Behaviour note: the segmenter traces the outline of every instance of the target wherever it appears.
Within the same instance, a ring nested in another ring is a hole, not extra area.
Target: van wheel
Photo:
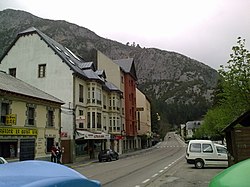
[[[204,163],[203,160],[199,159],[198,159],[196,160],[195,161],[195,167],[198,169],[202,169],[204,167]]]

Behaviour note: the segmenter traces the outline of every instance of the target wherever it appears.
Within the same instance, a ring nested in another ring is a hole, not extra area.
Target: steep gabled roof
[[[78,65],[80,69],[84,70],[85,69],[92,69],[94,72],[96,70],[93,62],[83,62],[85,63],[81,63]]]
[[[223,133],[223,131],[225,132],[231,130],[235,125],[239,124],[245,127],[249,127],[250,125],[250,110],[248,111],[247,111],[240,116],[231,123],[225,127],[222,131]]]
[[[117,93],[122,93],[121,89],[120,91],[119,88],[116,87],[113,83],[105,81],[105,84],[106,90],[110,91],[119,92]]]
[[[84,69],[83,71],[79,66],[85,63],[84,61],[67,48],[63,46],[51,38],[46,35],[42,32],[34,27],[32,27],[28,29],[19,33],[16,38],[13,42],[12,44],[4,54],[0,60],[1,61],[7,55],[9,51],[15,43],[21,36],[28,35],[35,33],[39,35],[43,41],[47,43],[50,48],[62,59],[62,61],[66,63],[74,72],[76,74],[84,79],[94,79],[98,81],[103,82],[99,77],[100,76],[93,76],[92,73],[90,74],[88,70],[86,73]],[[91,75],[91,76],[90,77],[87,75]]]
[[[43,91],[24,82],[12,76],[7,74],[4,72],[0,71],[0,91],[18,94],[21,95],[35,98],[48,101],[55,102],[60,104],[64,104],[64,102],[57,98]]]
[[[120,66],[125,73],[129,73],[136,81],[137,79],[136,72],[134,63],[134,59],[132,58],[126,58],[128,59],[123,59],[113,60],[114,62]]]
[[[101,77],[105,79],[107,78],[106,75],[105,71],[103,70],[97,70],[96,73],[97,73],[99,77]]]

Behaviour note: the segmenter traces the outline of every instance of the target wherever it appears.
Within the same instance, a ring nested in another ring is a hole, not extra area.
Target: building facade
[[[125,124],[124,133],[126,137],[124,141],[124,150],[131,150],[140,148],[139,144],[137,128],[136,109],[136,95],[137,79],[135,67],[133,58],[129,58],[125,59],[113,60],[116,64],[120,66],[121,70],[124,72],[124,76],[120,78],[124,85],[124,90],[123,95],[125,102]]]
[[[97,65],[95,66],[99,69],[105,70],[105,74],[107,75],[106,80],[111,83],[120,90],[120,93],[119,104],[117,104],[117,107],[119,107],[119,112],[117,109],[117,115],[120,120],[116,122],[119,123],[120,129],[115,132],[110,131],[111,137],[111,148],[120,153],[126,152],[126,148],[127,146],[125,145],[126,141],[125,126],[125,104],[124,91],[125,87],[124,80],[124,73],[119,65],[115,63],[109,58],[98,50],[92,50],[93,62]],[[118,95],[116,100],[115,98],[117,97],[112,97],[109,99],[110,104],[114,103],[118,103]]]
[[[3,72],[0,72],[0,114],[1,118],[0,125],[0,155],[7,159],[26,160],[35,159],[50,160],[51,146],[56,142],[60,142],[61,117],[60,108],[63,103],[62,101],[14,77]]]
[[[136,100],[137,106],[136,111],[137,109],[137,120],[138,136],[142,138],[140,138],[141,148],[151,147],[150,146],[152,145],[151,140],[152,135],[151,124],[151,105],[150,101],[143,92],[142,92],[138,89],[136,89]]]
[[[94,63],[84,61],[73,53],[67,48],[61,45],[37,29],[33,27],[18,34],[18,35],[11,45],[1,58],[0,69],[14,75],[18,78],[62,100],[65,104],[61,106],[61,144],[64,149],[63,163],[73,162],[77,156],[88,155],[95,157],[95,152],[105,147],[112,147],[120,152],[122,148],[121,144],[114,142],[112,145],[112,139],[116,141],[116,134],[120,135],[122,127],[122,118],[120,115],[122,104],[121,100],[122,98],[120,89],[106,80],[105,71],[100,72],[96,67]]]

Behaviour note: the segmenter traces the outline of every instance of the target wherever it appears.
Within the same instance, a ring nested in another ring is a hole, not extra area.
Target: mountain
[[[177,125],[185,122],[189,120],[195,120],[200,119],[211,105],[213,100],[213,93],[217,84],[218,76],[217,71],[202,63],[178,53],[152,48],[141,48],[139,44],[135,45],[124,44],[108,39],[103,38],[86,28],[61,20],[53,20],[43,19],[26,12],[18,10],[7,9],[0,12],[0,57],[5,51],[14,39],[18,32],[22,31],[32,26],[37,28],[47,35],[68,48],[76,54],[80,56],[86,61],[91,61],[91,51],[94,47],[112,59],[118,59],[132,57],[135,61],[135,65],[137,73],[139,89],[145,93],[151,100],[154,112],[158,112],[161,116],[162,121]]]

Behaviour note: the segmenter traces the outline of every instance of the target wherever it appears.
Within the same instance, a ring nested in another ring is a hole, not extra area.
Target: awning
[[[98,133],[94,133],[87,131],[81,130],[77,130],[76,135],[76,139],[81,139],[79,138],[88,139],[110,139],[110,134],[107,134],[103,132]]]

